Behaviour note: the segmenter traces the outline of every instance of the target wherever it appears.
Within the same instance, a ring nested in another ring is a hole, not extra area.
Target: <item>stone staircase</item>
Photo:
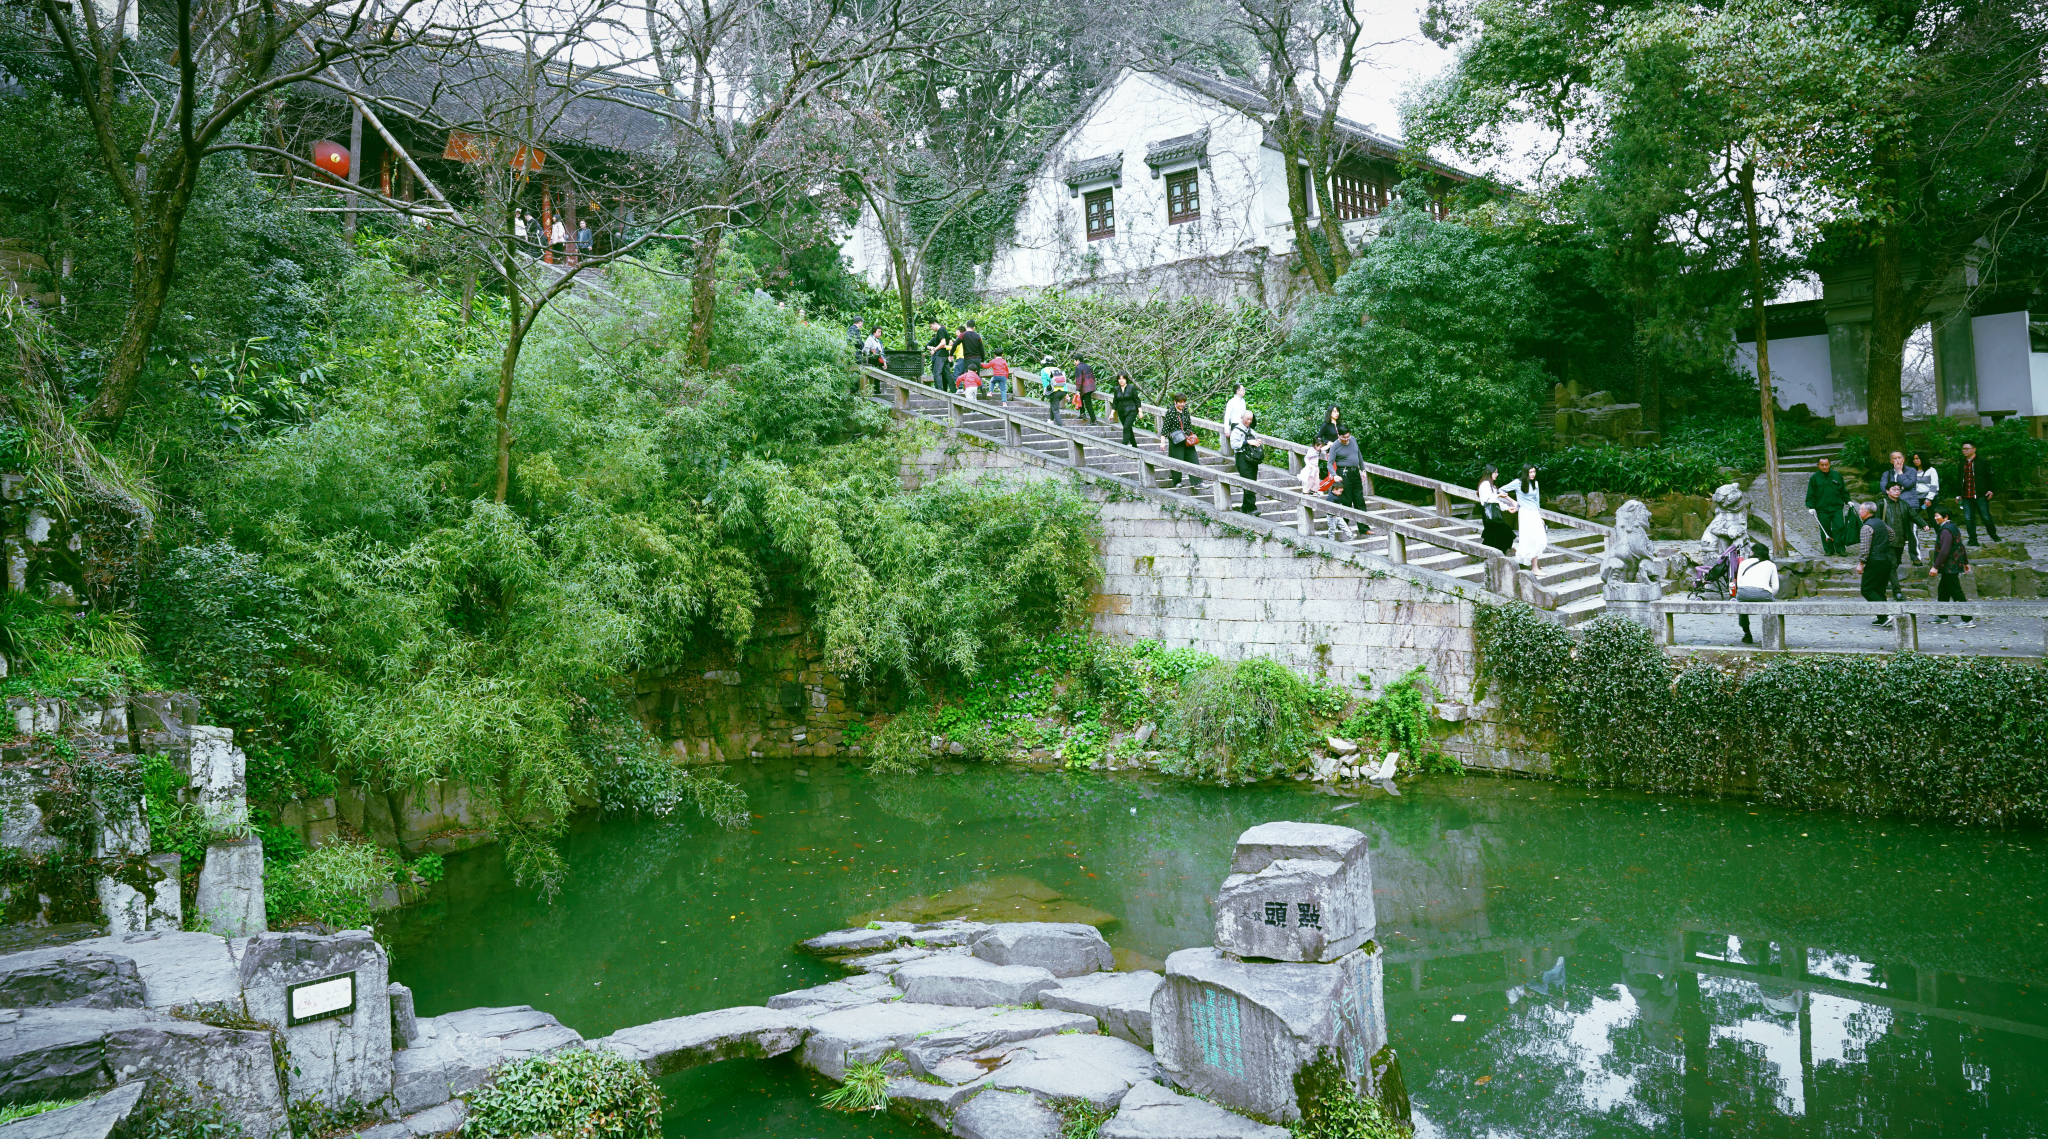
[[[1461,550],[1432,545],[1410,534],[1395,534],[1379,523],[1395,522],[1477,544],[1481,529],[1476,502],[1456,501],[1439,489],[1433,505],[1417,504],[1376,492],[1369,484],[1365,500],[1372,530],[1360,536],[1330,517],[1316,521],[1316,535],[1351,548],[1442,574],[1488,588],[1486,560]],[[1007,407],[1025,416],[1028,424],[1017,438],[1007,437],[1007,420],[988,402],[956,400],[923,383],[867,369],[864,375],[908,387],[907,412],[943,426],[956,427],[1071,462],[1072,438],[1120,444],[1122,430],[1104,410],[1099,424],[1089,425],[1077,411],[1063,413],[1063,424],[1053,427],[1043,401],[1016,396]],[[1607,530],[1595,524],[1562,517],[1549,520],[1551,545],[1538,572],[1519,572],[1524,599],[1557,613],[1566,625],[1578,624],[1605,611],[1598,569]],[[1292,459],[1296,472],[1304,459],[1296,445],[1263,437],[1269,462],[1260,468],[1260,485],[1291,494],[1299,490],[1298,475],[1276,463]],[[1086,468],[1133,481],[1144,481],[1139,457],[1116,447],[1084,444]],[[1259,497],[1256,514],[1264,520],[1289,529],[1297,527],[1297,509],[1288,502]],[[1147,407],[1134,434],[1140,449],[1164,455],[1159,436],[1145,425],[1157,425],[1153,408]],[[1449,485],[1380,467],[1367,478],[1425,488]],[[1209,485],[1196,492],[1189,478],[1180,487],[1159,487],[1205,509],[1215,510]],[[1234,475],[1233,462],[1213,447],[1201,446],[1197,453],[1202,466]],[[1197,418],[1202,440],[1215,441],[1217,425]],[[1231,507],[1239,506],[1242,492],[1232,490]]]

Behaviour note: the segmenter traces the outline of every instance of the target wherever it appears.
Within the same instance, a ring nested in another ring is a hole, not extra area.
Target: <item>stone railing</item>
[[[1758,640],[1763,650],[1785,650],[1785,619],[1796,617],[1894,617],[1898,651],[1919,651],[1918,617],[1927,616],[1983,616],[2048,618],[2048,601],[1978,601],[1974,602],[1823,600],[1768,602],[1706,601],[1673,598],[1647,602],[1649,611],[1661,619],[1655,626],[1667,647],[1676,645],[1676,617],[1681,614],[1747,615],[1762,620]],[[2044,655],[2048,655],[2048,626],[2044,626]]]
[[[1197,463],[1179,461],[1149,449],[1127,446],[1038,417],[1030,404],[1015,405],[967,398],[876,369],[863,368],[865,375],[891,391],[894,407],[911,415],[911,397],[942,402],[952,430],[964,432],[967,417],[1000,420],[1003,435],[991,441],[1023,448],[1026,434],[1050,435],[1066,443],[1065,463],[1077,468],[1092,469],[1091,456],[1117,455],[1138,465],[1138,486],[1150,490],[1162,489],[1161,473],[1177,473],[1210,482],[1213,509],[1230,513],[1248,490],[1257,502],[1274,503],[1293,516],[1293,528],[1305,537],[1315,537],[1319,517],[1371,527],[1388,535],[1388,560],[1404,564],[1412,557],[1411,543],[1466,555],[1487,565],[1484,588],[1508,596],[1519,596],[1518,579],[1525,576],[1513,559],[1484,544],[1393,515],[1388,509],[1356,509]],[[1594,562],[1598,558],[1572,549],[1554,548],[1550,554],[1558,561]],[[1569,523],[1585,528],[1585,522],[1559,515]],[[1122,477],[1095,468],[1103,477]]]

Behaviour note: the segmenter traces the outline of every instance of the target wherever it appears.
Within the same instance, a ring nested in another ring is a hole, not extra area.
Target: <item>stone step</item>
[[[1604,613],[1604,598],[1597,594],[1578,599],[1557,606],[1555,610],[1563,619],[1565,626],[1570,627],[1593,619]]]

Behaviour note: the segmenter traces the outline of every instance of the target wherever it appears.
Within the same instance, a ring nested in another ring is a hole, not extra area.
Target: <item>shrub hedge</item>
[[[2035,662],[2001,658],[1928,656],[1790,658],[1740,670],[1668,658],[1646,628],[1616,616],[1600,617],[1575,636],[1520,603],[1480,610],[1477,631],[1482,683],[1500,695],[1508,715],[1548,737],[1563,773],[1603,784],[1702,794],[1751,794],[1789,806],[1838,808],[1864,814],[1896,814],[1970,825],[2039,825],[2048,818],[2048,672]]]

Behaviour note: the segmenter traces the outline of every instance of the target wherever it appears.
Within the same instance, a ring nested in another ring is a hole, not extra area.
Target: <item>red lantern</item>
[[[346,179],[350,171],[351,163],[347,149],[331,141],[321,140],[313,144],[312,151],[314,164],[325,172],[339,179]]]

